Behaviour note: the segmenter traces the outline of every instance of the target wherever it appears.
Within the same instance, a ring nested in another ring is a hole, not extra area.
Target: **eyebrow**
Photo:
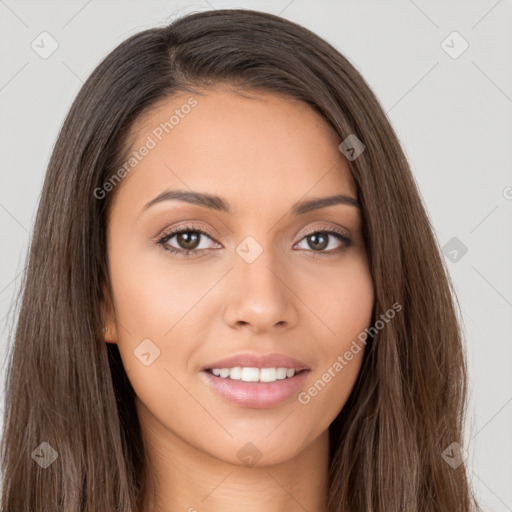
[[[181,190],[166,190],[144,205],[140,213],[145,210],[158,203],[169,200],[179,200],[221,212],[232,214],[232,211],[228,203],[220,197],[212,194]],[[339,204],[352,206],[361,209],[361,206],[358,200],[343,194],[340,194],[332,196],[309,200],[300,201],[294,204],[292,208],[291,213],[296,216],[315,210]]]

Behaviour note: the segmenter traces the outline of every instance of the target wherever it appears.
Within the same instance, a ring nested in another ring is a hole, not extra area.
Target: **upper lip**
[[[240,353],[211,363],[203,367],[202,370],[241,367],[270,368],[274,368],[282,367],[290,369],[301,370],[309,368],[304,362],[286,355],[277,353],[268,354]]]

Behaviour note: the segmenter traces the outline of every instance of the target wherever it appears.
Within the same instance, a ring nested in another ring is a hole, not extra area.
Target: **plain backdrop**
[[[215,0],[191,2],[163,1],[30,1],[0,0],[0,171],[0,218],[1,242],[0,291],[2,378],[1,397],[3,406],[6,350],[15,317],[8,314],[20,281],[44,174],[59,129],[79,88],[102,58],[130,35],[192,11],[236,7],[244,7],[274,13],[304,25],[330,42],[354,64],[375,92],[384,107],[408,157],[452,277],[462,310],[470,378],[470,400],[465,444],[473,485],[484,511],[512,511],[512,276],[512,137],[512,4],[511,0],[451,1],[402,0],[390,1],[312,1],[296,0],[233,2]],[[41,46],[49,50],[58,45],[52,54],[43,59]]]

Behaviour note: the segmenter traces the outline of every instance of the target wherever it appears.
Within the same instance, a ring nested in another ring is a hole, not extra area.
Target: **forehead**
[[[137,160],[122,180],[119,193],[133,204],[140,204],[169,188],[191,189],[208,192],[228,198],[235,211],[245,205],[264,207],[289,199],[294,202],[305,196],[339,192],[356,197],[356,187],[344,156],[338,150],[340,139],[323,117],[306,104],[283,95],[251,90],[238,91],[220,88],[213,90],[200,90],[199,94],[184,92],[163,99],[134,123],[131,132],[129,154],[138,153]]]

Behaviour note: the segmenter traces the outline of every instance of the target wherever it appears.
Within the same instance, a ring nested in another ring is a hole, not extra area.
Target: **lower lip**
[[[201,373],[208,384],[224,398],[230,402],[244,407],[257,408],[268,408],[275,407],[282,404],[295,394],[303,384],[310,370],[304,370],[289,378],[274,381],[269,383],[255,382],[246,382],[239,380],[232,380],[228,378],[218,377],[207,371],[202,371]]]

